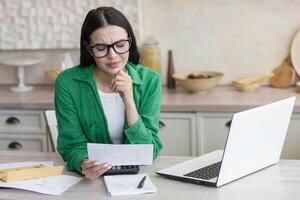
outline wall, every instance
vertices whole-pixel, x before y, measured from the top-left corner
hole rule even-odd
[[[291,41],[296,32],[300,27],[300,0],[294,0],[178,0],[53,0],[0,0],[0,43],[9,39],[4,36],[3,20],[8,18],[3,14],[5,9],[21,2],[54,2],[68,10],[70,1],[74,8],[80,6],[86,7],[91,6],[110,5],[115,6],[124,12],[135,28],[138,36],[144,39],[154,34],[160,43],[162,58],[162,76],[165,83],[167,58],[167,49],[174,49],[175,71],[196,70],[216,70],[224,72],[225,75],[220,84],[228,84],[232,80],[242,78],[251,74],[268,72],[280,64],[283,59],[288,55]],[[65,55],[70,54],[74,64],[78,64],[79,56],[78,49],[62,45],[61,47],[37,47],[43,49],[37,49],[33,46],[20,49],[15,47],[10,50],[6,48],[0,49],[0,59],[21,55],[36,55],[41,56],[45,59],[40,65],[31,67],[27,71],[26,82],[31,84],[52,83],[44,78],[43,74],[48,68],[59,67],[65,59]],[[16,84],[15,69],[0,66],[0,84]],[[30,27],[24,31],[29,31],[31,26],[37,27],[39,23],[29,22],[25,24]],[[19,42],[19,38],[9,41],[10,47]],[[83,19],[76,18],[76,27],[80,27]],[[17,6],[17,17],[18,21],[21,8]],[[78,34],[70,35],[70,37],[74,37],[73,41],[77,41]],[[99,4],[91,3],[92,2],[99,2]],[[11,2],[9,7],[7,2]]]
[[[228,84],[231,80],[243,78],[252,74],[268,72],[281,63],[284,58],[288,55],[291,41],[296,32],[300,27],[300,0],[204,0],[142,0],[142,13],[144,37],[151,35],[155,35],[160,42],[163,68],[162,73],[164,80],[166,76],[167,50],[171,48],[174,52],[175,71],[196,70],[216,70],[224,72],[225,76],[222,80],[221,84]]]
[[[52,49],[79,48],[80,31],[83,20],[90,9],[105,5],[113,6],[123,11],[133,25],[134,32],[139,36],[139,6],[136,0],[128,0],[124,1],[118,0],[47,0],[0,0],[0,16],[1,26],[0,33],[1,37],[0,44],[0,49]]]
[[[89,10],[101,6],[113,6],[122,11],[131,23],[138,40],[140,40],[141,35],[140,18],[140,7],[139,0],[48,0],[0,0],[0,60],[9,57],[24,56],[28,57],[33,56],[43,57],[43,63],[26,69],[26,83],[35,84],[39,84],[52,83],[44,78],[44,72],[49,68],[61,68],[62,63],[66,60],[66,56],[70,54],[67,65],[77,65],[79,61],[79,51],[80,31],[84,18]],[[11,84],[16,83],[15,71],[15,67],[5,67],[0,65],[0,84]]]

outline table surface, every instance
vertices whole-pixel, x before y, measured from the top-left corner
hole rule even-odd
[[[189,159],[189,157],[177,157],[161,156],[155,161],[153,166],[141,167],[141,172],[146,172],[156,186],[158,191],[156,193],[114,197],[108,197],[102,178],[93,181],[83,180],[70,188],[65,192],[59,196],[44,195],[28,191],[13,189],[0,188],[0,200],[9,200],[20,199],[25,200],[29,199],[31,200],[50,199],[79,200],[86,199],[90,200],[117,199],[128,199],[132,200],[137,199],[168,199],[172,200],[197,199],[219,199],[223,200],[242,199],[246,200],[250,199],[295,200],[300,199],[300,160],[282,160],[277,164],[262,170],[238,180],[218,188],[204,186],[167,179],[156,174],[155,171],[165,168]],[[8,162],[31,161],[52,160],[59,164],[63,163],[60,157],[56,153],[34,152],[16,152],[0,151],[0,163]],[[68,174],[74,174],[71,172],[64,172]]]

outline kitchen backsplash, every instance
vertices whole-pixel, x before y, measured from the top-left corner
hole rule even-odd
[[[25,56],[30,56],[35,55],[43,58],[43,62],[39,65],[26,68],[25,82],[32,84],[49,84],[53,83],[44,77],[44,72],[51,68],[61,68],[63,64],[70,65],[77,65],[79,62],[79,47],[80,31],[84,18],[89,10],[101,6],[111,6],[115,7],[123,12],[131,23],[138,41],[141,39],[140,4],[140,0],[46,0],[0,0],[0,59],[3,59],[20,55]],[[0,65],[0,84],[12,84],[17,82],[15,74],[17,69],[13,67],[4,67]]]
[[[174,60],[175,71],[208,70],[222,71],[225,75],[219,84],[228,84],[233,80],[243,78],[252,74],[270,72],[274,67],[278,66],[289,53],[291,41],[300,26],[300,1],[296,0],[230,0],[162,0],[88,0],[84,1],[78,0],[0,0],[0,59],[17,55],[37,55],[43,57],[44,61],[40,65],[31,67],[27,70],[26,83],[35,84],[52,83],[44,78],[44,72],[49,68],[61,67],[62,63],[67,57],[72,58],[68,63],[77,64],[79,59],[78,44],[81,24],[87,10],[103,5],[109,5],[114,6],[122,10],[132,23],[138,38],[138,43],[141,47],[143,39],[153,35],[159,42],[161,53],[161,61],[162,67],[161,72],[164,84],[166,80],[167,51],[172,48]],[[16,83],[15,68],[0,67],[0,84],[9,84]],[[32,20],[31,18],[39,19],[39,15],[43,13],[49,14],[51,23],[45,27],[39,27],[44,23],[37,20]],[[44,30],[54,30],[52,36],[55,40],[47,40]],[[63,28],[65,22],[73,24],[68,30]],[[41,16],[41,21],[46,19]],[[58,31],[61,35],[55,35]],[[14,29],[12,25],[16,24]]]
[[[139,19],[139,6],[138,1],[134,0],[51,0],[0,0],[0,16],[1,26],[0,33],[1,37],[0,44],[0,49],[56,49],[79,48],[80,32],[83,20],[90,9],[105,5],[108,6],[113,6],[124,12],[133,26],[134,31],[139,35],[140,24]]]

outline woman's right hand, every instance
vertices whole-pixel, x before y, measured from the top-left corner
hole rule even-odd
[[[96,161],[84,160],[81,165],[82,171],[82,173],[87,179],[92,180],[93,180],[97,178],[110,169],[112,167],[108,164],[96,164]]]

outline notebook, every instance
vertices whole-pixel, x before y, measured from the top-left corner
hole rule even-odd
[[[103,177],[106,188],[109,196],[113,196],[130,195],[148,193],[154,193],[157,191],[156,187],[151,181],[148,175],[144,173],[140,174],[130,175],[119,175],[105,176]],[[138,186],[140,182],[143,178],[145,175],[146,177],[143,188],[138,189]]]
[[[192,159],[168,168],[157,171],[156,173],[165,177],[182,181],[218,187],[270,166],[278,162],[279,160],[295,102],[295,96],[272,103],[234,114],[224,150],[218,150]]]

